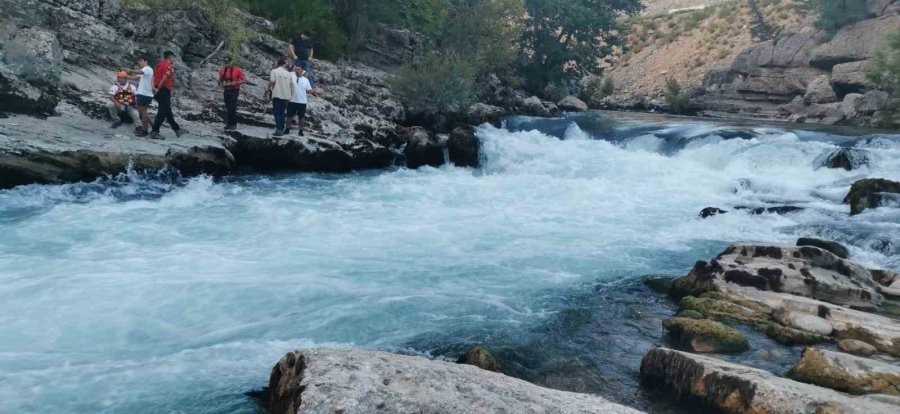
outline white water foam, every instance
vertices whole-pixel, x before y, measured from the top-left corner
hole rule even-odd
[[[853,255],[871,267],[897,267],[895,258],[865,246],[877,237],[897,238],[898,209],[881,208],[850,219],[840,199],[855,179],[871,176],[900,180],[900,148],[889,139],[871,146],[880,159],[873,167],[851,172],[816,168],[814,161],[835,147],[834,142],[804,139],[795,132],[759,129],[753,139],[726,139],[716,134],[720,127],[705,125],[672,125],[666,133],[698,138],[669,155],[659,134],[645,134],[615,145],[572,123],[561,140],[536,131],[511,132],[486,126],[479,129],[486,164],[478,171],[450,167],[343,175],[301,175],[216,181],[200,177],[182,185],[161,184],[133,177],[118,184],[31,186],[0,192],[0,408],[13,412],[254,412],[254,406],[242,393],[266,385],[269,369],[282,353],[297,347],[329,343],[405,350],[411,340],[441,333],[524,332],[558,310],[561,296],[577,284],[662,272],[683,273],[696,260],[710,257],[734,240],[792,243],[798,235],[824,234],[852,242]],[[731,213],[700,221],[696,214],[706,206],[768,205],[793,204],[809,210],[785,216]]]

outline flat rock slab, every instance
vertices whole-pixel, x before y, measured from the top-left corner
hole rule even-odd
[[[426,413],[558,413],[562,414],[585,413],[635,414],[639,411],[607,401],[597,396],[547,389],[510,377],[471,366],[382,352],[346,349],[311,349],[292,352],[284,356],[273,369],[270,384],[271,399],[269,413],[277,414],[300,413],[308,414]]]
[[[900,395],[900,367],[883,362],[842,353],[808,347],[803,353],[801,360],[789,371],[788,376],[796,380],[858,395],[878,393],[892,395]]]
[[[726,412],[742,414],[759,413],[836,413],[853,414],[892,413],[900,411],[900,398],[887,396],[875,396],[852,397],[833,390],[799,382],[777,376],[769,372],[726,362],[707,356],[695,355],[664,348],[656,348],[646,354],[641,364],[641,378],[649,386],[656,385],[685,397],[691,396]]]

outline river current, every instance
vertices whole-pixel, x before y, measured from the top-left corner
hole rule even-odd
[[[662,341],[659,320],[672,314],[671,305],[639,284],[643,274],[683,275],[696,260],[712,257],[733,241],[794,242],[798,236],[822,236],[847,244],[856,260],[870,267],[900,270],[900,203],[851,217],[842,200],[854,180],[870,177],[900,180],[900,137],[882,133],[603,113],[552,119],[512,118],[502,128],[478,127],[484,161],[481,169],[444,168],[398,169],[342,175],[300,174],[182,180],[126,174],[89,183],[52,186],[26,186],[0,192],[0,413],[210,413],[257,412],[258,404],[246,393],[266,386],[271,368],[284,352],[308,346],[365,347],[451,359],[478,342],[496,353],[507,373],[551,387],[595,393],[645,410],[653,406],[637,388],[637,368],[643,352]],[[820,167],[825,155],[843,146],[864,150],[870,162],[853,171]],[[755,215],[733,210],[734,206],[803,206],[796,213]],[[710,205],[731,211],[702,221],[697,213]]]

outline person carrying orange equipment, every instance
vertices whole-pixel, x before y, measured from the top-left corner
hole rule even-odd
[[[111,87],[108,93],[109,102],[107,106],[110,116],[113,121],[111,128],[118,128],[123,122],[122,115],[127,115],[136,126],[140,120],[136,107],[136,100],[137,90],[128,80],[128,73],[123,70],[119,70],[116,74],[117,79],[115,84]]]

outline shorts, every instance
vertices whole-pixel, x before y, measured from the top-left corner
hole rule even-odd
[[[140,108],[146,108],[150,107],[154,98],[151,96],[137,95],[136,98],[137,107]]]
[[[307,104],[305,104],[290,102],[287,108],[287,117],[299,116],[300,118],[304,118],[306,110]]]

